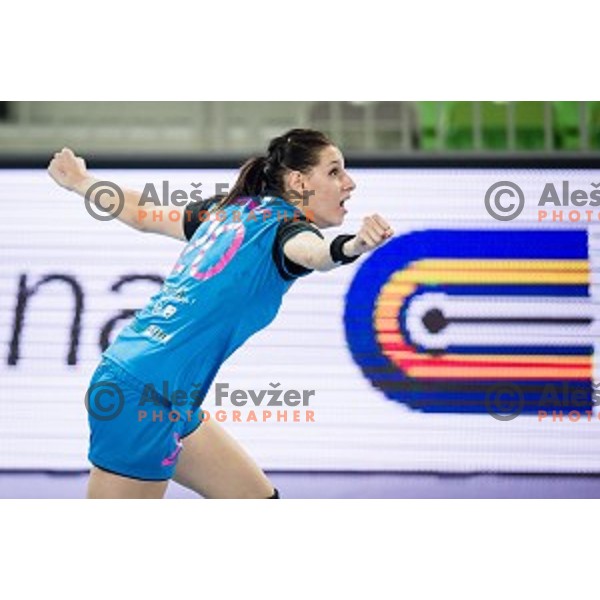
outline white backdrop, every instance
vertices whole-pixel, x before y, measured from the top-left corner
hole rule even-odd
[[[56,187],[42,170],[0,170],[1,243],[0,286],[0,469],[78,470],[87,468],[87,419],[83,400],[89,378],[98,361],[102,326],[124,309],[139,309],[157,289],[157,284],[143,279],[126,283],[116,292],[110,288],[126,276],[166,276],[183,246],[181,242],[137,232],[118,222],[101,222],[91,219],[80,198]],[[298,470],[389,470],[457,472],[482,471],[517,472],[600,472],[600,420],[541,424],[535,415],[523,415],[507,423],[483,414],[426,413],[389,399],[365,378],[348,349],[343,320],[345,296],[363,260],[330,273],[315,273],[293,285],[274,324],[255,336],[224,365],[216,379],[238,389],[267,389],[270,383],[280,383],[283,389],[315,389],[310,408],[315,414],[315,423],[233,423],[229,417],[223,424],[242,442],[265,469]],[[377,211],[391,222],[397,235],[429,229],[515,230],[529,228],[589,230],[592,283],[589,310],[596,315],[596,243],[598,216],[592,224],[536,223],[536,202],[546,182],[570,181],[572,186],[591,191],[590,183],[600,180],[598,171],[571,170],[357,169],[351,173],[358,185],[344,227],[327,235],[356,231],[363,215]],[[169,180],[171,188],[191,191],[191,182],[201,182],[208,193],[217,182],[233,181],[233,170],[112,170],[95,172],[97,176],[133,188]],[[528,200],[523,215],[508,224],[492,220],[484,206],[484,193],[495,181],[510,180],[520,184]],[[20,280],[30,289],[49,275],[68,277],[81,292],[81,320],[78,346],[68,364],[70,330],[75,309],[74,293],[64,279],[44,283],[26,304],[17,350],[15,332]],[[204,408],[215,412],[211,391]],[[593,324],[588,335],[595,337]]]

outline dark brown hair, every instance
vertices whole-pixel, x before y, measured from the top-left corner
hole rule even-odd
[[[334,144],[324,133],[315,130],[307,129],[293,129],[271,141],[266,155],[251,158],[245,162],[232,189],[219,202],[217,208],[221,209],[242,197],[251,197],[269,195],[284,196],[287,190],[284,189],[284,176],[287,171],[293,170],[305,173],[318,164],[320,159],[320,152],[325,148]]]

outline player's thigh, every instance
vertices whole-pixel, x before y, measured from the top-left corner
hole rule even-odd
[[[267,498],[273,494],[274,487],[260,468],[244,449],[218,422],[210,418],[191,434],[182,440],[183,446],[173,480],[207,498]]]
[[[96,467],[92,467],[88,484],[87,497],[91,499],[162,499],[168,486],[168,481],[144,481],[122,476],[105,471]]]

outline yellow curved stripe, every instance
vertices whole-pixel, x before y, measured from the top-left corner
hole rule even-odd
[[[589,260],[563,260],[541,259],[532,260],[514,259],[454,259],[450,260],[440,259],[425,259],[417,262],[410,263],[409,269],[416,266],[419,271],[428,270],[451,270],[460,271],[465,270],[465,268],[489,271],[492,270],[519,270],[534,271],[551,269],[559,271],[589,271]]]
[[[529,355],[495,355],[494,353],[493,358],[494,362],[503,363],[522,363],[529,364],[532,362],[538,362],[550,365],[554,364],[559,365],[577,365],[583,367],[591,366],[591,356],[583,356]],[[492,355],[442,354],[438,356],[434,356],[427,354],[419,354],[409,351],[393,350],[388,352],[388,356],[392,357],[396,360],[421,360],[426,363],[427,361],[442,360],[450,364],[463,361],[482,362],[489,361]]]
[[[394,273],[383,286],[375,304],[373,323],[377,341],[387,357],[400,367],[402,359],[438,360],[447,363],[446,367],[423,365],[409,369],[407,374],[414,377],[471,379],[487,377],[513,378],[519,376],[556,379],[565,377],[590,378],[592,374],[592,357],[559,357],[552,355],[510,356],[486,355],[442,355],[435,357],[413,351],[384,350],[383,346],[387,344],[407,344],[398,327],[397,315],[406,298],[414,292],[419,284],[532,284],[586,285],[590,283],[589,260],[453,260],[435,259],[415,262],[402,271]],[[529,365],[508,367],[509,373],[502,367],[461,367],[455,363],[463,360],[476,361],[519,362],[528,363],[532,361],[545,363],[549,366],[533,368]],[[577,365],[582,369],[562,370],[560,364]]]

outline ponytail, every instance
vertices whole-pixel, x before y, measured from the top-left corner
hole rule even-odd
[[[253,197],[263,195],[265,186],[265,169],[267,161],[265,156],[249,158],[241,168],[236,181],[233,187],[229,192],[219,203],[217,208],[221,209],[230,204],[240,197]]]
[[[307,171],[318,164],[320,151],[328,146],[333,145],[329,138],[319,131],[304,129],[293,129],[285,134],[272,140],[269,145],[267,156],[254,157],[246,161],[241,168],[237,179],[233,187],[225,197],[221,199],[216,208],[220,209],[232,204],[241,197],[252,197],[268,195],[284,196],[284,173],[289,170]]]

